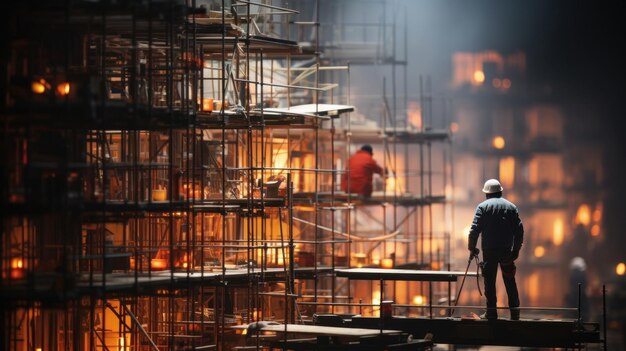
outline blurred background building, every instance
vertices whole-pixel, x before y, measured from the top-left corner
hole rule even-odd
[[[452,86],[456,119],[454,123],[455,134],[456,166],[463,170],[464,176],[455,182],[455,202],[460,226],[466,226],[463,232],[469,231],[467,218],[471,218],[474,208],[483,196],[478,185],[482,179],[499,178],[505,190],[505,196],[519,206],[526,232],[523,254],[520,260],[520,272],[523,300],[531,306],[562,304],[568,291],[567,276],[571,259],[578,256],[590,261],[602,241],[603,188],[602,143],[581,138],[589,130],[579,130],[585,127],[569,122],[567,106],[550,94],[542,94],[533,89],[526,78],[526,56],[522,51],[507,55],[492,51],[475,53],[455,53],[453,57],[453,77]],[[598,289],[602,272],[595,266],[588,272],[593,279],[594,287],[586,285],[585,289]],[[461,237],[457,246],[462,249],[465,244]]]

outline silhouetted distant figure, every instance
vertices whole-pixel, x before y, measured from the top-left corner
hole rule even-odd
[[[589,304],[586,292],[587,285],[586,268],[585,260],[581,257],[575,257],[570,261],[568,291],[566,295],[565,302],[567,307],[578,307],[578,285],[581,284],[581,293],[580,297],[581,307],[581,313],[583,317],[589,317],[588,313],[589,309]]]

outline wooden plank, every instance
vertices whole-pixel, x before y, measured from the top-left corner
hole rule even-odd
[[[412,318],[390,318],[384,320],[385,326],[402,330],[407,334],[418,335],[433,334],[432,342],[445,344],[472,345],[522,346],[547,348],[557,347],[574,348],[579,344],[595,343],[599,345],[602,341],[600,335],[600,327],[598,323],[584,323],[578,329],[576,320],[530,320],[526,319],[515,321],[505,319],[491,320],[463,320],[456,318],[438,318],[414,317]],[[379,325],[380,319],[376,317],[353,317],[347,324],[360,328],[371,328]]]
[[[442,195],[424,196],[415,195],[410,193],[398,194],[394,197],[394,193],[373,192],[371,197],[365,198],[358,197],[357,194],[351,194],[350,199],[350,206],[367,205],[381,205],[385,203],[392,204],[396,204],[400,206],[419,206],[431,204],[442,204],[446,202],[446,198]],[[348,201],[348,194],[342,191],[337,191],[333,193],[327,192],[299,192],[293,194],[294,200],[302,203],[303,200],[312,200],[316,198],[321,202],[329,202],[331,198],[337,201]]]
[[[285,108],[270,108],[264,109],[264,111],[275,112],[298,113],[306,114],[310,115],[314,115],[327,116],[325,115],[335,116],[342,113],[350,112],[354,112],[354,106],[348,105],[326,104],[307,104],[303,105],[297,105]]]
[[[395,269],[373,268],[354,268],[350,269],[339,269],[335,270],[337,277],[345,277],[358,280],[397,280],[410,281],[425,281],[448,282],[452,282],[457,281],[458,276],[463,276],[464,272],[456,271],[443,271],[421,270]],[[474,276],[477,274],[468,272],[468,276]]]
[[[282,324],[270,322],[261,322],[257,324],[253,323],[249,325],[234,326],[231,328],[257,330],[267,332],[309,334],[315,335],[338,336],[347,336],[354,337],[375,336],[381,334],[399,334],[403,332],[399,330],[388,330],[357,328],[333,327],[312,325],[290,324]]]

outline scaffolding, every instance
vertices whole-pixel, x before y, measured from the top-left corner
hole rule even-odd
[[[407,90],[407,46],[408,21],[402,4],[385,1],[345,2],[319,2],[316,10],[301,4],[302,9],[322,16],[323,20],[303,23],[312,23],[320,28],[317,34],[302,32],[297,33],[306,47],[315,46],[305,38],[317,38],[325,62],[336,67],[348,67],[349,78],[356,71],[366,75],[383,76],[376,86],[383,91],[373,91],[360,86],[356,92],[350,90],[354,83],[339,85],[340,95],[346,95],[358,110],[332,126],[334,137],[324,143],[335,145],[338,154],[337,171],[343,172],[351,153],[362,144],[372,144],[376,150],[382,166],[390,172],[384,179],[374,179],[374,192],[370,198],[364,200],[335,189],[325,192],[293,194],[297,200],[319,203],[321,211],[331,212],[331,225],[320,229],[329,247],[325,250],[336,258],[317,268],[313,275],[318,278],[327,274],[331,276],[328,287],[319,292],[316,285],[299,304],[308,308],[313,313],[364,313],[363,307],[367,307],[368,313],[377,314],[381,293],[375,284],[353,282],[335,275],[335,268],[356,267],[377,267],[439,270],[450,269],[450,226],[447,222],[451,212],[446,202],[446,190],[452,182],[450,175],[452,171],[451,134],[448,129],[448,117],[444,99],[434,102],[428,81],[423,83],[419,101],[409,102]],[[428,284],[397,282],[384,293],[398,303],[418,307],[411,312],[417,315],[423,315],[422,307],[434,302],[427,299],[431,294]],[[437,286],[435,296],[448,304],[452,298],[448,285]],[[338,238],[349,241],[343,244]]]
[[[325,313],[365,319],[382,315],[383,299],[393,299],[394,308],[411,317],[451,317],[452,287],[460,273],[451,271],[449,190],[453,171],[447,102],[434,99],[428,80],[422,81],[419,102],[410,102],[407,91],[407,18],[398,20],[403,8],[387,1],[368,1],[382,13],[382,24],[364,15],[365,22],[345,25],[342,18],[359,2],[304,1],[289,5],[275,1],[148,0],[128,2],[82,1],[16,5],[8,15],[7,53],[0,61],[7,67],[0,158],[0,200],[2,223],[0,297],[5,302],[0,310],[1,347],[5,350],[193,350],[268,349],[268,341],[277,341],[252,327],[272,324],[274,329],[308,330],[294,324],[324,324]],[[374,144],[390,174],[376,183],[373,197],[364,200],[338,189],[354,145]],[[390,70],[390,93],[385,78],[375,100],[351,91],[355,67]],[[394,285],[386,285],[361,273],[358,269],[383,269]],[[397,343],[408,335],[384,329],[379,330],[384,344]],[[430,339],[412,346],[428,349]],[[360,332],[371,337],[376,327]],[[362,41],[354,40],[354,33],[363,33]]]
[[[2,153],[2,298],[11,303],[2,308],[3,350],[57,349],[154,350],[191,348],[228,349],[257,343],[229,327],[265,319],[292,323],[301,318],[294,303],[300,283],[295,280],[295,264],[299,246],[309,244],[293,227],[293,193],[321,188],[334,174],[331,162],[319,161],[324,150],[317,135],[329,132],[322,127],[353,107],[320,102],[332,102],[335,84],[320,81],[321,66],[294,41],[283,38],[296,11],[268,3],[159,1],[120,3],[80,1],[72,4],[19,5],[12,14],[24,20],[11,22],[6,113],[2,113],[4,138]]]
[[[359,205],[349,195],[338,191],[341,160],[347,158],[350,122],[340,117],[355,110],[350,104],[350,64],[337,65],[322,57],[319,2],[305,4],[316,8],[314,21],[292,21],[297,11],[270,3],[173,1],[120,4],[103,2],[78,2],[72,6],[55,3],[40,7],[22,5],[14,10],[24,21],[11,23],[8,100],[4,121],[3,169],[3,297],[18,302],[15,309],[5,310],[5,349],[27,349],[44,345],[75,349],[95,347],[129,349],[147,344],[157,348],[237,345],[242,343],[227,326],[268,319],[289,322],[310,320],[319,308],[301,310],[296,301],[354,301],[349,284],[334,274],[335,269],[372,264],[359,255],[357,246],[364,243],[372,248],[413,240],[412,235],[400,235],[395,208],[427,205],[434,201],[422,191],[419,197],[399,198],[397,188],[393,190],[393,231],[384,224],[381,239],[353,230]],[[396,129],[396,118],[386,104],[385,119]],[[384,53],[376,60],[397,65],[396,58]],[[395,129],[382,129],[392,142],[399,140]],[[311,41],[308,45],[288,38],[307,34]],[[385,164],[397,155],[388,146]],[[333,79],[348,87],[339,94]],[[53,328],[42,328],[47,320]],[[50,333],[59,327],[61,334]]]

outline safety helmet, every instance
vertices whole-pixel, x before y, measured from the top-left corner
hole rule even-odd
[[[571,260],[570,265],[570,269],[573,270],[585,271],[586,269],[586,265],[585,260],[581,257],[575,257]]]
[[[497,179],[488,179],[484,184],[482,191],[487,194],[491,194],[504,191],[500,183]]]

